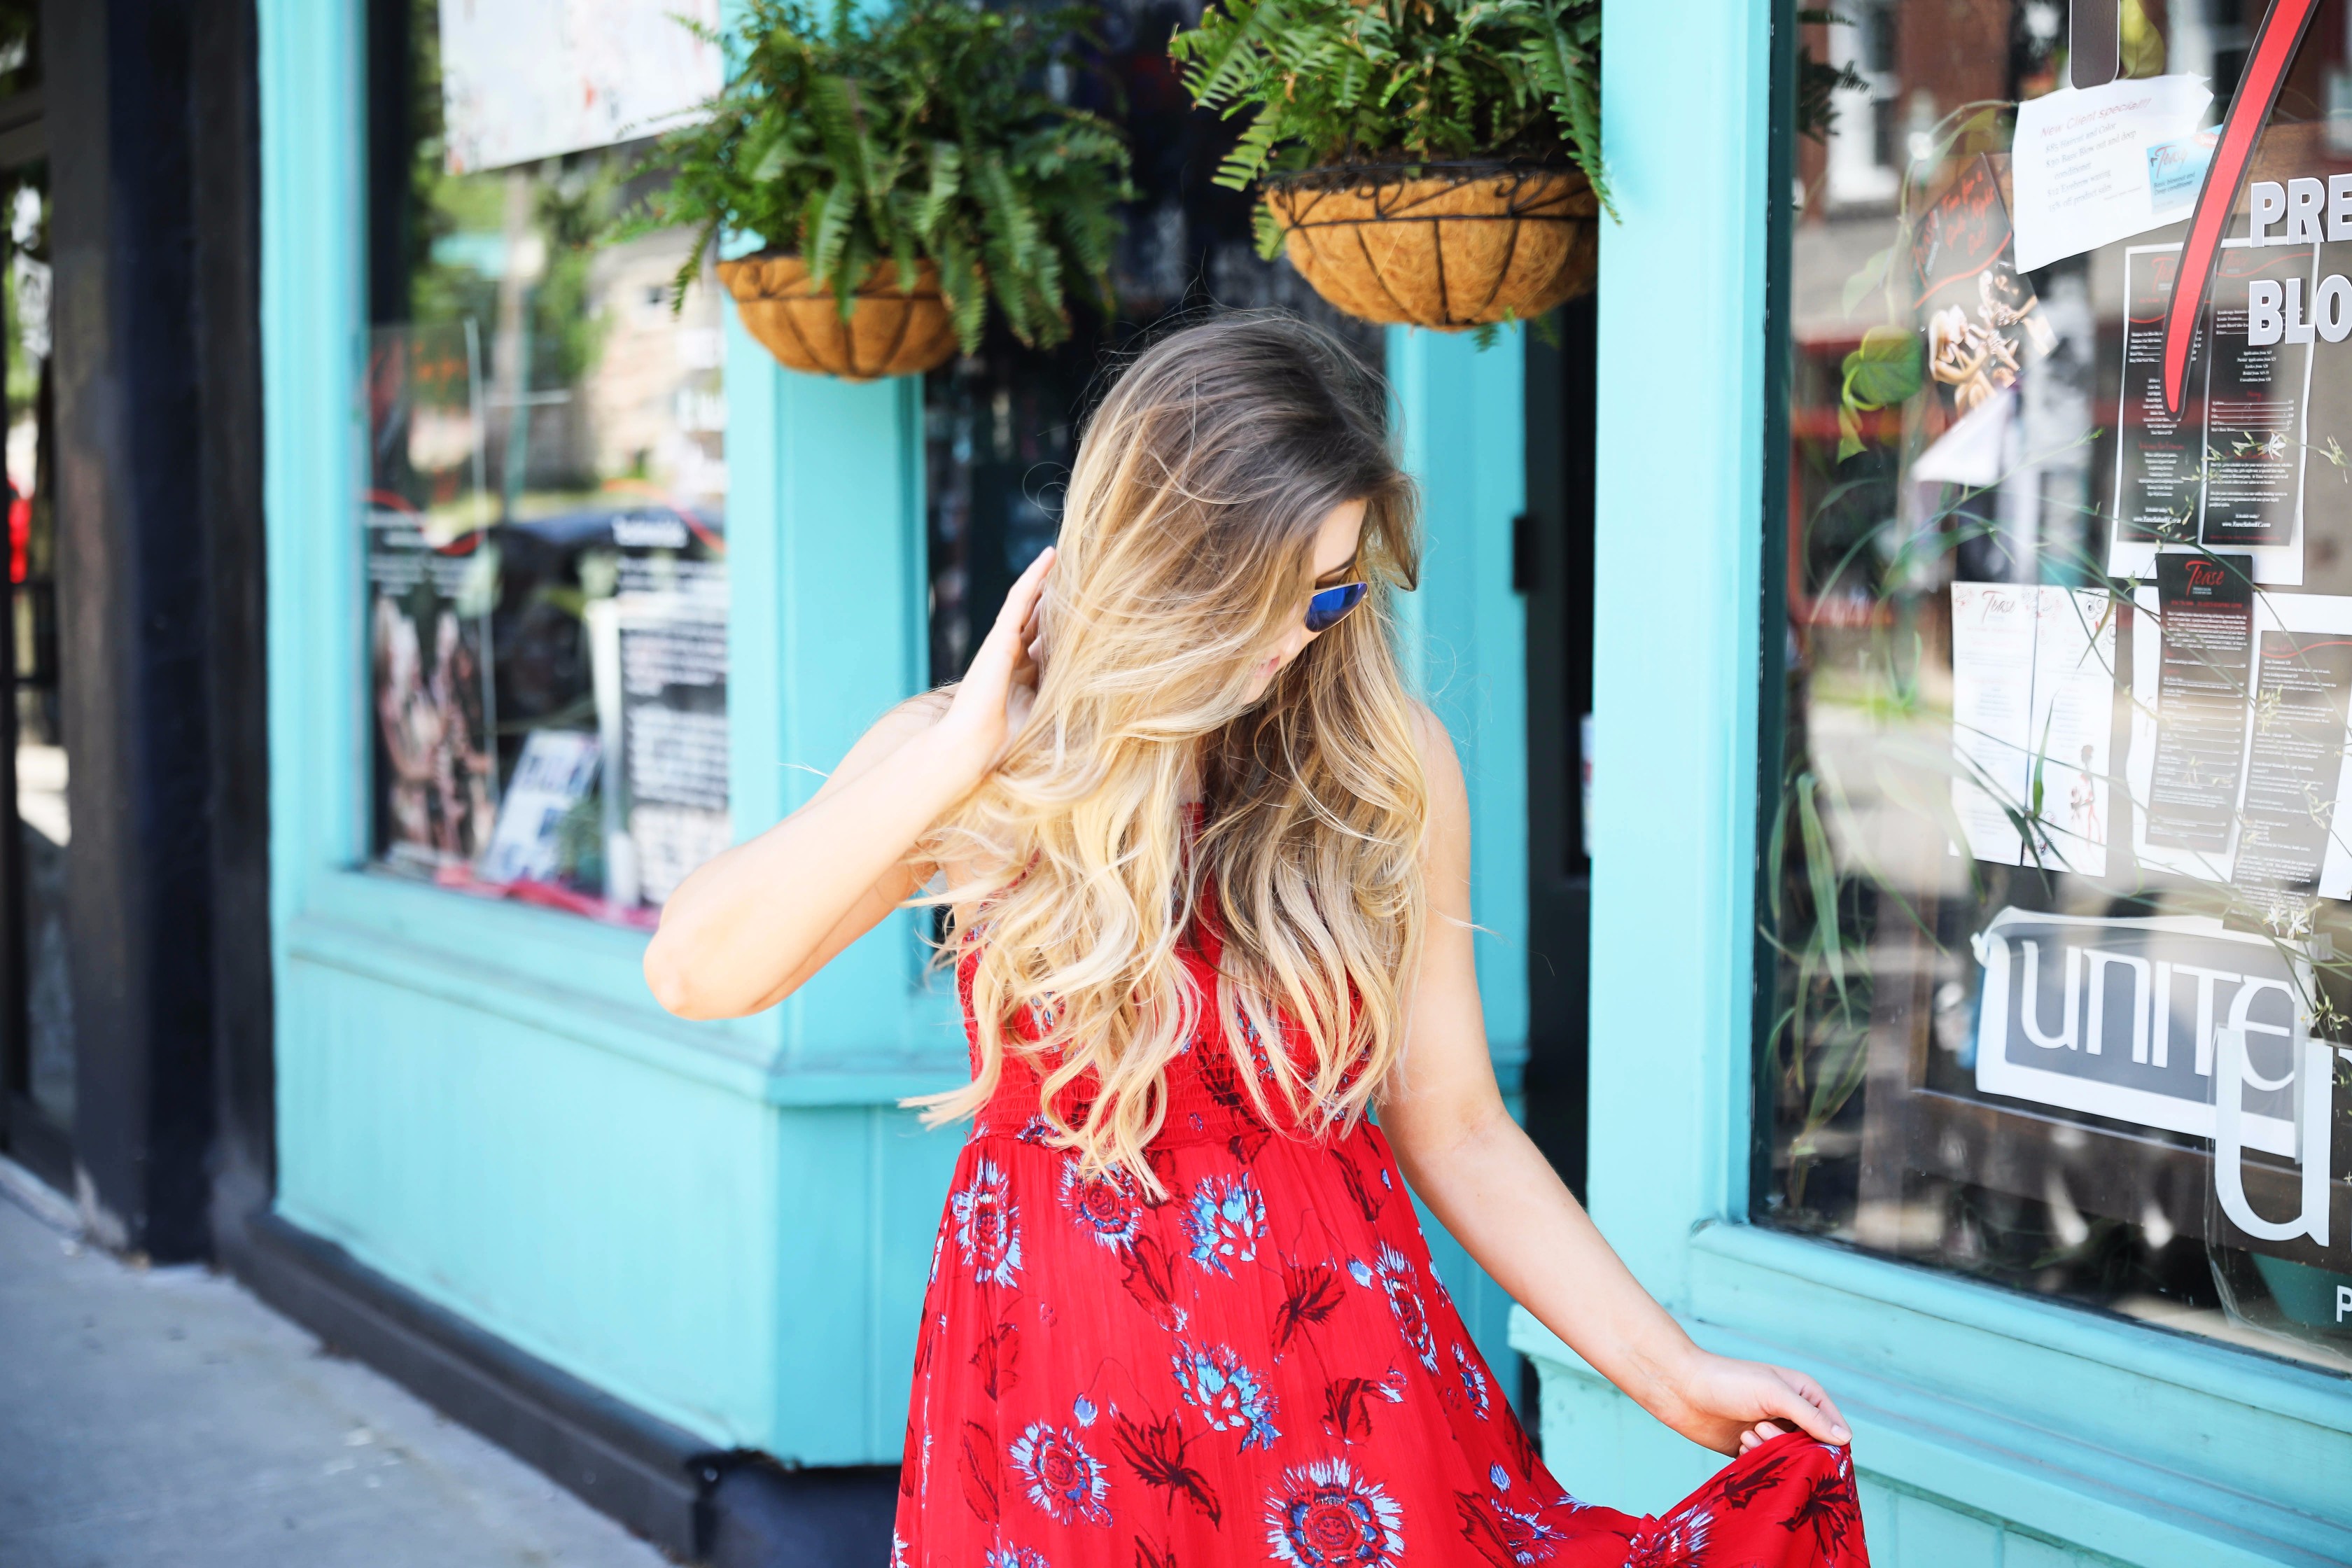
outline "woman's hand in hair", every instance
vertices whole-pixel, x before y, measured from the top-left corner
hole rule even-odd
[[[1034,703],[1039,674],[1039,606],[1055,552],[1048,549],[1020,577],[957,689],[917,696],[887,713],[860,739],[806,804],[764,833],[703,863],[671,895],[646,954],[645,973],[653,996],[674,1014],[700,1020],[761,1011],[784,998],[916,891],[933,870],[909,858],[928,829],[992,770]]]
[[[1012,587],[988,635],[974,654],[939,727],[942,733],[972,763],[971,780],[984,779],[1001,759],[1011,737],[1019,731],[1034,704],[1042,670],[1042,615],[1045,589],[1056,553],[1051,546],[1038,555]]]

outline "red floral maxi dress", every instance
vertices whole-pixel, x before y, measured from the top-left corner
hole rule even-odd
[[[1075,1157],[1046,1146],[1034,1069],[1012,1059],[959,1161],[937,1243],[919,1344],[891,1568],[1202,1568],[1264,1561],[1302,1568],[1412,1568],[1417,1564],[1634,1568],[1868,1568],[1849,1453],[1788,1433],[1750,1450],[1665,1516],[1635,1517],[1569,1496],[1545,1468],[1439,1281],[1389,1144],[1372,1126],[1323,1141],[1276,1131],[1254,1111],[1213,1010],[1168,1073],[1168,1116],[1149,1156],[1168,1196],[1153,1203],[1126,1176],[1080,1177]],[[1213,994],[1214,932],[1185,955],[1204,996]]]

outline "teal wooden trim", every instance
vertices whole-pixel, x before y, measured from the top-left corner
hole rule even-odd
[[[2164,1435],[2083,1424],[2109,1422],[2118,1389],[2066,1391],[2044,1426],[2129,1444],[2153,1459],[2214,1474],[2212,1457],[2204,1452],[2221,1423],[2247,1411],[2352,1441],[2352,1397],[2341,1378],[2291,1361],[2249,1353],[2202,1337],[2170,1331],[1798,1237],[1741,1225],[1712,1225],[1695,1234],[1694,1317],[1757,1335],[1780,1321],[1780,1336],[1791,1343],[1815,1343],[1885,1373],[1909,1363],[1920,1381],[1971,1402],[1994,1406],[2015,1402],[2019,1389],[2042,1387],[2039,1377],[2020,1372],[2021,1360],[2074,1363],[2067,1377],[2121,1375],[2176,1391],[2164,1396],[2192,1401],[2174,1411],[2182,1448],[2167,1453]],[[2338,1489],[2313,1510],[2342,1509],[2352,1524],[2352,1496]],[[1852,1313],[1872,1312],[1882,1325],[1862,1340]],[[2244,1477],[2249,1490],[2277,1492],[2279,1477],[2265,1479]],[[2346,1447],[2335,1474],[2352,1474],[2352,1447]]]
[[[775,597],[783,706],[780,779],[784,810],[802,805],[856,740],[889,708],[927,685],[922,613],[927,588],[919,476],[919,383],[911,377],[856,386],[785,374],[771,367],[778,381],[776,448],[784,482],[775,531],[782,543]],[[784,1004],[786,1059],[793,1065],[848,1066],[878,1051],[927,1053],[936,1059],[961,1063],[964,1047],[949,988],[928,986],[919,973],[924,913],[901,910],[833,962]]]
[[[905,1441],[922,1302],[950,1175],[965,1142],[961,1128],[925,1132],[908,1112],[869,1108],[787,1113],[778,1145],[778,1203],[787,1216],[819,1212],[835,1217],[832,1224],[800,1223],[777,1258],[779,1303],[773,1394],[777,1435],[766,1447],[779,1458],[813,1465],[897,1462]]]
[[[1469,336],[1391,328],[1386,347],[1406,468],[1423,486],[1424,534],[1422,584],[1402,601],[1402,631],[1410,678],[1450,731],[1459,753],[1469,795],[1473,830],[1473,917],[1480,929],[1476,963],[1488,1042],[1507,1089],[1516,1090],[1526,1057],[1528,1026],[1527,731],[1525,600],[1511,589],[1513,520],[1525,509],[1524,350],[1521,329],[1513,327],[1483,353]]]
[[[1743,1205],[1753,936],[1754,784],[1761,587],[1765,158],[1770,6],[1697,0],[1692,5],[1619,5],[1604,12],[1604,137],[1622,223],[1601,222],[1597,440],[1594,817],[1604,826],[1593,860],[1591,1200],[1594,1215],[1639,1276],[1671,1304],[1684,1298],[1689,1227]]]
[[[305,0],[261,0],[257,12],[261,169],[261,330],[268,607],[272,912],[277,935],[302,903],[315,867],[352,861],[358,850],[360,755],[354,510],[361,449],[357,427],[363,276],[361,247],[364,92],[358,7]]]
[[[772,1035],[740,1019],[728,1024],[691,1023],[673,1018],[644,996],[619,1006],[602,1002],[579,986],[555,984],[504,962],[387,937],[373,925],[345,923],[310,913],[292,922],[286,942],[286,960],[406,989],[479,1017],[500,1018],[638,1061],[775,1105],[894,1105],[904,1098],[950,1089],[964,1081],[961,1064],[879,1053],[854,1069],[775,1071]]]
[[[2308,1458],[2290,1452],[2306,1434],[2269,1428],[2253,1432],[2195,1426],[2202,1412],[2149,1400],[2132,1387],[2106,1390],[2135,1427],[2120,1446],[2051,1432],[2038,1409],[2027,1419],[2016,1415],[2013,1391],[1989,1405],[1922,1390],[1911,1377],[1923,1359],[1941,1373],[1952,1369],[1951,1347],[1919,1346],[1893,1378],[1815,1354],[1803,1362],[1832,1388],[1854,1431],[1856,1468],[1865,1481],[1971,1518],[1994,1535],[2021,1531],[2066,1548],[2065,1561],[2080,1562],[2084,1552],[2132,1563],[2306,1565],[2310,1568],[2352,1561],[2352,1521],[2318,1517],[2287,1503],[2273,1487],[2243,1490],[2242,1475],[2217,1472],[2211,1461],[2230,1450],[2256,1464],[2346,1471],[2341,1447],[2323,1442]],[[1573,1490],[1616,1505],[1657,1510],[1681,1496],[1722,1462],[1647,1417],[1526,1312],[1514,1314],[1510,1341],[1536,1363],[1543,1381],[1546,1455]],[[1950,1521],[1906,1530],[1896,1509],[1899,1548],[1869,1519],[1874,1562],[1889,1568],[1932,1562],[1972,1533]],[[1688,1324],[1699,1342],[1720,1353],[1786,1363],[1795,1352],[1782,1338],[1759,1339],[1700,1321]],[[2187,1470],[2149,1454],[2137,1431],[2179,1421],[2206,1461]],[[1886,1332],[1883,1311],[1860,1327],[1840,1313],[1849,1342],[1867,1345]],[[1603,1498],[1594,1479],[1621,1489]]]

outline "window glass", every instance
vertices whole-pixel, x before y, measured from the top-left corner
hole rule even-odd
[[[685,230],[615,238],[615,221],[648,194],[635,169],[646,142],[546,153],[576,142],[520,95],[545,85],[500,63],[512,41],[469,8],[454,29],[429,0],[378,0],[372,12],[371,333],[363,395],[371,441],[364,520],[370,855],[380,867],[475,892],[523,899],[620,921],[646,924],[680,879],[728,842],[726,461],[720,291],[706,273],[674,309],[674,281],[692,246]],[[659,17],[645,77],[693,68],[691,34]]]
[[[5,356],[5,465],[9,584],[8,657],[12,684],[13,777],[13,839],[0,861],[8,956],[5,1013],[10,1087],[21,1089],[56,1129],[69,1130],[74,1121],[75,1060],[67,913],[68,756],[61,699],[58,624],[59,535],[55,508],[47,187],[46,164],[37,163],[0,177],[7,255],[0,287],[6,315],[0,350]],[[0,8],[0,87],[8,81],[9,46],[9,13]]]
[[[960,357],[927,377],[925,405],[932,679],[956,679],[1020,572],[1056,535],[1061,495],[1088,396],[1116,352],[1174,313],[1208,305],[1284,308],[1334,331],[1375,369],[1383,363],[1382,331],[1341,315],[1317,297],[1285,259],[1260,261],[1252,245],[1250,199],[1211,183],[1239,127],[1192,108],[1165,51],[1171,31],[1197,24],[1200,5],[1157,0],[1101,0],[1092,67],[1057,85],[1070,99],[1126,126],[1138,197],[1123,213],[1126,227],[1113,268],[1118,319],[1108,325],[1083,303],[1073,308],[1073,337],[1052,351],[1025,350],[997,327],[977,354]]]
[[[2263,8],[2123,0],[2117,60],[2069,59],[2065,6],[2035,0],[1942,7],[1864,0],[1826,12],[1785,6],[1800,41],[1788,133],[1794,188],[1778,297],[1787,372],[1780,617],[1767,637],[1766,748],[1778,771],[1763,813],[1754,1216],[1759,1222],[2345,1372],[2352,1362],[2352,827],[2338,814],[2352,772],[2352,56],[2341,7],[2266,55],[2252,30]],[[2224,116],[2258,114],[2273,56],[2282,85],[2207,266],[2184,247]]]

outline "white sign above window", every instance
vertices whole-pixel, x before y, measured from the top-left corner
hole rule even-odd
[[[687,23],[715,30],[720,0],[440,0],[439,23],[447,167],[455,174],[504,167],[647,136],[688,121],[722,86],[722,51]]]

